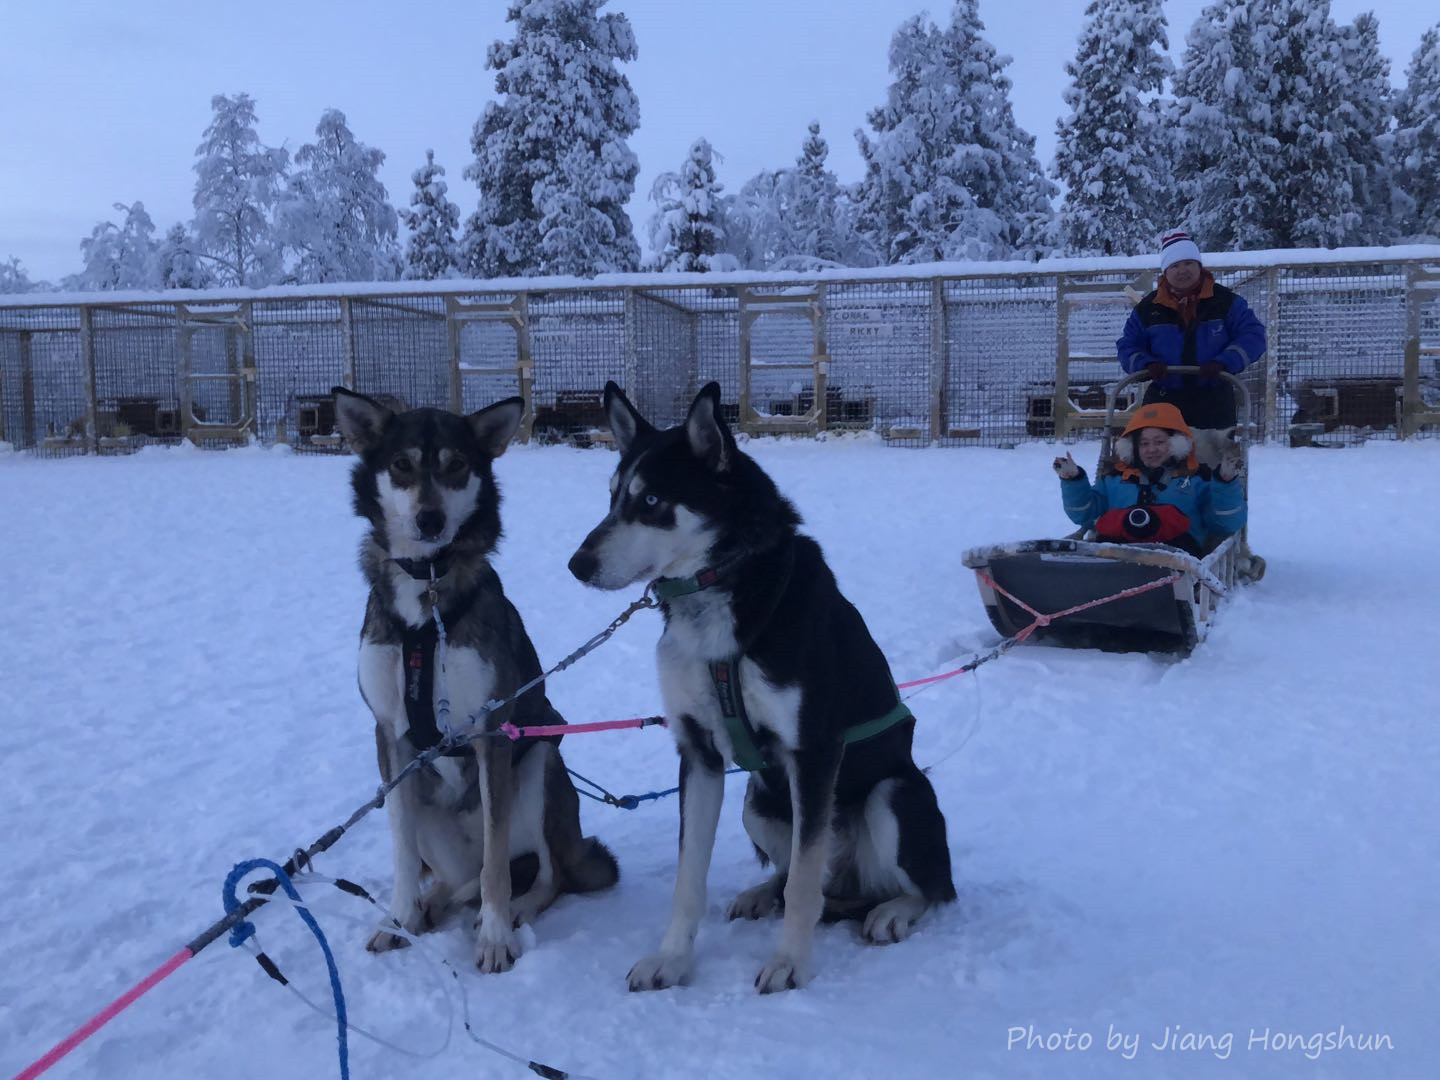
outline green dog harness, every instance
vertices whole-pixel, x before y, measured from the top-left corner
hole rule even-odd
[[[734,763],[749,773],[772,767],[756,743],[756,733],[745,708],[740,683],[738,656],[728,660],[711,662],[709,668],[722,716],[730,739]],[[710,588],[720,580],[727,568],[740,560],[740,556],[723,565],[704,569],[693,575],[681,578],[657,578],[651,584],[650,589],[658,600],[665,602]],[[843,741],[846,746],[872,738],[914,715],[900,699],[897,691],[897,704],[881,717],[854,725],[846,730]]]
[[[709,667],[723,719],[730,739],[734,764],[750,773],[772,766],[756,745],[755,731],[744,705],[740,684],[739,663],[737,659],[711,662]],[[844,741],[846,746],[874,737],[912,716],[910,709],[898,699],[896,705],[881,717],[852,726],[845,731]]]

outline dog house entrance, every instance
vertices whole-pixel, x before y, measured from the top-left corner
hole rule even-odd
[[[195,440],[247,441],[254,433],[256,366],[245,304],[205,305],[177,305],[181,396],[180,434]]]
[[[527,298],[523,293],[508,299],[477,301],[461,297],[447,297],[450,357],[450,408],[457,413],[467,413],[500,398],[517,395],[524,399],[524,411],[516,439],[522,442],[529,441],[534,421],[533,364],[529,339]]]
[[[817,432],[826,426],[826,385],[829,361],[826,351],[822,307],[823,285],[774,289],[739,288],[740,380],[739,426],[749,433]]]

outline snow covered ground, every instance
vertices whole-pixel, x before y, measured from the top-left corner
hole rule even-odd
[[[659,941],[671,893],[677,810],[674,798],[629,812],[585,802],[585,824],[620,856],[623,882],[608,895],[565,899],[538,921],[528,953],[504,976],[470,974],[468,930],[455,927],[428,940],[463,971],[478,1031],[522,1055],[591,1076],[1430,1077],[1440,1056],[1439,891],[1440,666],[1435,662],[1440,593],[1434,542],[1440,442],[1330,450],[1261,449],[1254,454],[1252,543],[1269,561],[1269,577],[1225,606],[1211,638],[1186,662],[1028,647],[916,697],[918,760],[935,768],[961,899],[896,948],[865,948],[845,925],[819,931],[816,979],[807,990],[759,999],[749,985],[777,935],[775,924],[725,923],[723,904],[759,877],[738,816],[743,777],[730,778],[693,986],[656,995],[625,992],[627,967]],[[344,460],[257,450],[213,453],[155,450],[124,459],[0,459],[0,757],[5,769],[0,887],[0,1072],[15,1072],[220,915],[220,882],[233,863],[259,854],[282,859],[365,801],[376,784],[370,719],[355,690],[354,651],[363,602]],[[969,545],[1067,532],[1049,462],[1055,449],[898,451],[861,440],[749,444],[797,504],[903,680],[947,668],[995,641],[960,553]],[[55,1077],[321,1077],[335,1075],[335,1030],[221,941],[184,967],[52,1071]],[[518,447],[498,463],[508,531],[497,564],[547,663],[603,627],[631,596],[586,591],[563,568],[568,554],[604,511],[610,453]],[[454,981],[419,949],[374,958],[362,950],[374,912],[361,901],[317,888],[313,905],[335,948],[353,1020],[416,1052],[444,1043]],[[658,709],[652,654],[659,618],[648,612],[549,689],[571,721],[624,718]],[[567,762],[619,792],[671,786],[676,763],[668,735],[654,729],[568,738]],[[458,1027],[439,1061],[415,1061],[352,1036],[353,1076],[530,1075],[470,1042]],[[261,943],[308,995],[327,1001],[322,960],[294,913],[275,905],[256,917]],[[320,862],[388,896],[388,834],[377,812]]]

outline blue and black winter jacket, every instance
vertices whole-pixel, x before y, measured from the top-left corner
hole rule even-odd
[[[1234,376],[1256,361],[1266,350],[1265,328],[1242,297],[1207,276],[1196,309],[1196,322],[1185,328],[1179,311],[1164,287],[1146,295],[1130,314],[1117,345],[1118,362],[1127,373],[1141,371],[1156,360],[1168,365],[1198,365],[1215,360]],[[1187,385],[1183,376],[1168,376],[1157,383],[1169,391]],[[1193,385],[1212,385],[1216,381],[1195,376]]]
[[[1110,474],[1091,484],[1083,471],[1077,477],[1061,480],[1062,505],[1071,522],[1088,529],[1093,528],[1105,511],[1132,507],[1146,502],[1177,507],[1190,521],[1189,533],[1197,546],[1203,545],[1207,537],[1214,534],[1228,535],[1239,531],[1246,524],[1247,514],[1243,485],[1238,479],[1227,482],[1198,473],[1171,472],[1156,483],[1144,486],[1149,489],[1143,497],[1139,473],[1127,469],[1128,475]]]

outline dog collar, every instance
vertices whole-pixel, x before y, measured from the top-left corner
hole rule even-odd
[[[708,589],[719,583],[726,573],[755,553],[747,551],[743,551],[724,562],[712,567],[705,568],[692,575],[684,577],[662,577],[654,579],[649,587],[654,596],[662,602]]]
[[[451,553],[448,546],[429,558],[418,559],[394,558],[390,560],[415,580],[425,582],[442,577],[448,572],[451,564]]]
[[[659,601],[668,601],[675,598],[696,593],[712,586],[719,581],[721,574],[719,568],[706,568],[693,575],[685,577],[660,577],[651,582],[650,589]]]

